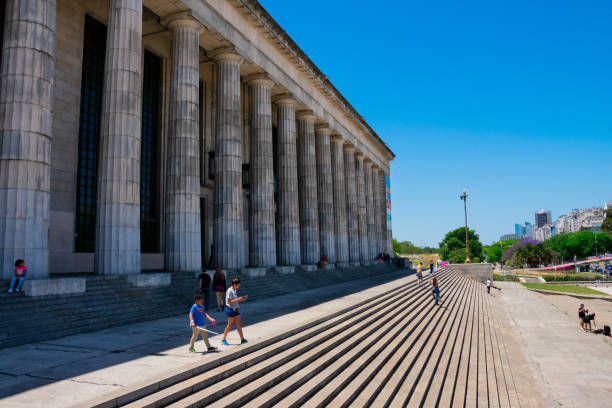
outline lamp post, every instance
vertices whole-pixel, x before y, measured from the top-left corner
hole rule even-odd
[[[464,201],[465,224],[466,239],[466,256],[465,263],[470,263],[469,254],[469,248],[468,233],[467,212],[467,196],[466,189],[464,189],[462,195],[460,195],[460,199]]]

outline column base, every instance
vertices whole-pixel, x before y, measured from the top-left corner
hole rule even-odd
[[[356,261],[352,261],[349,263],[351,267],[357,267],[361,266],[361,263],[359,261],[355,262]]]
[[[319,267],[315,264],[316,265],[301,265],[299,266],[303,269],[301,270],[312,272],[312,271],[316,271],[318,268]]]
[[[364,266],[368,266],[372,263],[369,261],[361,261],[361,265]]]
[[[23,289],[25,296],[32,297],[52,295],[61,295],[66,294],[85,293],[86,289],[86,278],[61,278],[59,279],[40,279],[26,280],[23,285]]]
[[[171,284],[171,273],[149,273],[145,274],[132,274],[126,275],[126,281],[131,285],[135,287],[157,287],[166,286]]]
[[[331,270],[336,269],[336,265],[334,264],[327,264],[326,266],[322,267],[322,269],[326,269]]]
[[[337,268],[348,268],[350,266],[348,262],[338,262],[335,264]]]
[[[265,267],[249,267],[247,268],[243,268],[242,267],[241,272],[248,276],[253,277],[262,277],[266,276],[267,268]]]
[[[276,266],[276,272],[283,274],[291,274],[295,273],[295,266]]]

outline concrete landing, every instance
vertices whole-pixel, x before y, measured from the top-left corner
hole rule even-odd
[[[528,365],[546,401],[546,406],[555,407],[609,407],[612,393],[612,374],[610,370],[612,363],[612,340],[601,335],[582,331],[579,326],[577,312],[580,303],[585,303],[590,310],[602,318],[597,320],[599,325],[612,323],[609,302],[601,300],[580,300],[569,296],[540,294],[526,289],[520,284],[505,282],[495,282],[496,286],[502,287],[499,298],[509,316],[508,322],[527,360]]]
[[[228,337],[229,347],[221,346],[219,353],[188,353],[187,348],[191,332],[188,323],[187,308],[183,315],[124,326],[48,341],[0,350],[0,406],[19,408],[50,407],[64,407],[84,402],[101,395],[175,371],[181,367],[201,363],[237,346],[239,338],[234,329]],[[241,306],[245,337],[250,340],[256,340],[279,332],[346,307],[357,302],[385,292],[399,284],[414,278],[400,271],[353,281],[246,303]],[[217,319],[217,326],[207,328],[221,334],[226,322],[225,313],[212,311],[211,315]],[[219,346],[221,336],[210,333],[212,345]],[[196,344],[196,349],[201,351],[205,348],[200,339]],[[29,318],[36,318],[41,315],[32,314]],[[249,294],[240,290],[238,294]]]

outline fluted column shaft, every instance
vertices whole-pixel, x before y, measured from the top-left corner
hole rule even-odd
[[[96,218],[95,269],[97,274],[126,274],[141,273],[140,239],[140,194],[141,118],[142,100],[141,91],[142,71],[141,54],[142,32],[142,0],[128,2],[120,0],[110,0],[107,35],[104,84],[98,169],[98,188]]]
[[[331,139],[330,147],[331,155],[333,190],[334,208],[334,229],[336,244],[336,263],[349,263],[347,220],[346,191],[343,144],[345,142],[340,138],[334,135]]]
[[[374,167],[372,170],[373,202],[374,210],[374,233],[375,231],[374,239],[376,256],[383,252],[383,248],[381,239],[382,233],[382,213],[381,198],[382,190],[381,192],[379,169]]]
[[[388,250],[386,240],[387,242],[387,226],[386,203],[386,193],[385,174],[382,170],[379,175],[380,200],[379,205],[381,209],[381,215],[380,222],[381,226],[380,235],[380,246],[382,251],[386,253],[390,253]]]
[[[199,119],[198,115],[199,105],[199,33],[202,27],[199,23],[189,18],[182,18],[170,21],[169,26],[172,33],[170,92],[170,105],[168,133],[167,176],[165,215],[165,263],[167,271],[201,271],[200,190]]]
[[[10,279],[13,275],[14,264],[17,258],[24,259],[28,268],[28,277],[48,277],[48,244],[52,118],[55,42],[56,0],[7,0],[6,4],[5,29],[2,47],[3,55],[0,73],[0,268],[0,279]]]
[[[349,258],[350,262],[356,263],[360,261],[359,217],[359,210],[357,200],[357,186],[355,170],[355,149],[351,146],[345,146],[344,151],[345,178],[346,186],[347,214],[348,245],[349,249]]]
[[[317,179],[316,158],[314,123],[315,117],[309,112],[301,112],[297,115],[298,125],[298,168],[299,190],[300,218],[301,251],[303,264],[316,264],[320,259],[320,247],[318,217]]]
[[[356,175],[357,197],[358,211],[359,235],[360,261],[363,263],[369,263],[369,256],[368,227],[367,226],[366,201],[364,167],[364,157],[362,153],[356,153]]]
[[[330,142],[330,128],[323,126],[319,126],[315,129],[316,137],[316,150],[317,180],[318,186],[317,190],[319,217],[320,252],[328,257],[329,263],[335,264],[336,260],[336,252],[335,248],[336,244],[334,230],[335,226],[334,221],[334,202]]]
[[[297,151],[295,109],[295,101],[287,97],[275,100],[278,107],[278,161],[277,174],[278,214],[277,241],[277,260],[279,265],[299,265],[301,261],[299,210]]]
[[[217,64],[217,89],[215,170],[214,227],[214,261],[216,265],[225,269],[243,268],[243,203],[242,180],[242,143],[240,111],[240,64],[242,60],[237,54],[224,50],[213,57]]]
[[[250,123],[250,143],[251,149],[250,176],[250,265],[254,267],[267,267],[276,265],[275,217],[274,206],[273,142],[272,127],[271,94],[272,81],[261,75],[256,75],[249,80]]]
[[[364,162],[364,175],[365,185],[366,207],[367,219],[368,241],[368,256],[370,260],[374,259],[377,254],[376,249],[376,243],[375,216],[373,192],[372,162],[367,158]]]

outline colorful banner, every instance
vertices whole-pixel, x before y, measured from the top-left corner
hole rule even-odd
[[[388,230],[392,230],[392,226],[391,205],[391,196],[390,179],[389,177],[385,175],[385,180],[386,202],[386,210],[387,228]]]

